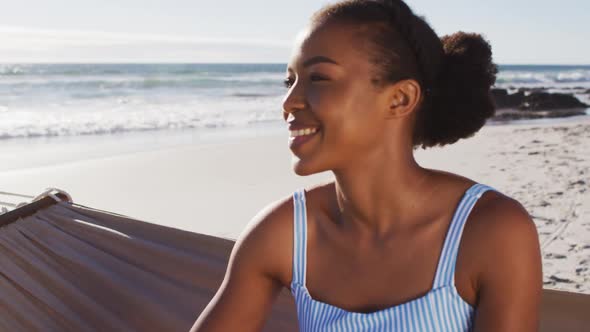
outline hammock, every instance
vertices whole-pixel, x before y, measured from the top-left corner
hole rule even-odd
[[[217,290],[223,278],[233,241],[162,226],[73,203],[70,197],[61,190],[54,194],[50,190],[36,197],[31,203],[12,206],[16,209],[0,214],[0,331],[188,331]],[[590,295],[544,289],[541,316],[541,331],[586,331],[590,324]],[[292,295],[283,289],[274,305],[263,331],[297,331],[297,320]]]

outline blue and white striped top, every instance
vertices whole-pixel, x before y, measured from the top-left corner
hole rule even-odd
[[[472,331],[475,314],[475,309],[460,297],[455,286],[454,275],[459,244],[466,219],[479,197],[486,191],[496,189],[482,184],[476,183],[465,192],[454,214],[447,233],[439,260],[432,289],[424,296],[398,305],[370,313],[352,312],[313,299],[306,288],[307,220],[306,222],[305,190],[301,189],[294,193],[294,240],[293,271],[291,290],[295,300],[300,331],[305,332],[314,331],[369,331],[374,332],[383,331]]]

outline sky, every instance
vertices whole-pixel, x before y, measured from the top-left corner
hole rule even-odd
[[[212,62],[264,63],[287,63],[296,35],[306,24],[312,13],[331,1],[321,0],[227,0],[223,1],[177,0],[0,0],[0,63],[23,63],[34,62],[63,63],[130,62],[135,63],[156,62],[160,63],[175,62],[193,63]],[[423,15],[439,35],[462,31],[482,33],[491,43],[495,62],[502,64],[590,64],[590,1],[586,0],[502,0],[486,1],[464,0],[406,0],[417,14]]]

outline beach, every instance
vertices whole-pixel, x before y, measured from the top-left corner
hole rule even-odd
[[[145,132],[120,135],[91,135],[72,138],[16,139],[5,140],[0,158],[0,191],[37,196],[47,187],[56,187],[70,193],[75,203],[175,228],[227,238],[235,239],[255,214],[270,203],[291,194],[297,189],[332,180],[330,172],[303,177],[294,174],[291,167],[291,154],[287,146],[287,129],[283,124],[266,124],[243,130]],[[524,121],[498,125],[485,125],[475,136],[448,146],[415,151],[416,160],[423,166],[456,173],[488,185],[517,200],[526,208],[537,226],[543,253],[544,284],[546,288],[590,293],[590,116],[546,121]]]

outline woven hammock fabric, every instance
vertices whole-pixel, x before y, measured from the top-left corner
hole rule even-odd
[[[232,241],[165,227],[65,202],[60,202],[0,228],[0,331],[188,331],[214,294],[222,281],[230,251],[233,245]],[[285,290],[280,296],[264,331],[297,331],[297,326],[294,305],[289,293]]]

